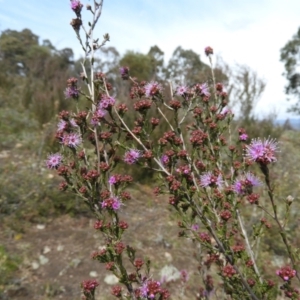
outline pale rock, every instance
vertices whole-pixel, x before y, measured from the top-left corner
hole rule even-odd
[[[119,281],[119,280],[115,275],[111,274],[109,275],[108,275],[104,278],[104,282],[110,285],[113,285],[118,283]]]
[[[57,251],[63,251],[64,250],[64,246],[62,245],[58,245],[57,247]]]
[[[39,257],[39,261],[41,265],[44,265],[48,263],[49,262],[49,258],[45,257],[47,256],[41,255]]]
[[[38,262],[37,261],[33,261],[31,264],[31,266],[33,270],[37,270],[39,267],[40,266]]]
[[[171,265],[167,265],[163,267],[160,272],[161,280],[162,282],[166,282],[175,281],[179,279],[180,279],[181,275],[180,272],[175,266]]]
[[[45,227],[45,224],[37,224],[36,228],[37,226],[37,229],[41,230],[45,229],[46,225]]]
[[[173,259],[172,255],[168,252],[165,252],[164,257],[165,255],[166,260],[169,262],[171,262]]]
[[[98,277],[98,273],[95,271],[91,271],[89,274],[90,277],[95,277],[93,278]]]
[[[43,254],[46,254],[50,252],[51,251],[50,247],[46,246],[45,246],[43,250]]]
[[[77,258],[76,258],[72,260],[70,264],[72,267],[77,268],[80,263],[81,263],[81,259]]]

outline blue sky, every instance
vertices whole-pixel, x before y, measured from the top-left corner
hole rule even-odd
[[[296,32],[300,24],[300,0],[293,0],[180,0],[105,0],[102,15],[95,34],[101,38],[107,31],[111,37],[110,45],[116,47],[121,54],[129,49],[146,53],[152,45],[158,45],[165,53],[166,58],[170,57],[174,49],[179,45],[186,49],[191,49],[198,53],[202,54],[205,46],[209,45],[214,48],[216,54],[220,56],[231,65],[235,63],[247,65],[257,72],[259,76],[265,79],[267,83],[267,87],[256,109],[257,113],[262,116],[275,111],[279,117],[287,117],[286,109],[289,104],[285,99],[284,90],[285,80],[281,75],[284,71],[283,64],[279,62],[280,49]],[[21,30],[25,28],[29,28],[42,39],[48,39],[59,49],[70,47],[79,55],[80,49],[73,31],[69,23],[73,15],[69,5],[69,0],[0,0],[0,31],[7,29]],[[88,14],[84,14],[84,19],[88,21]],[[92,2],[82,0],[83,4]],[[202,55],[204,62],[206,58]]]

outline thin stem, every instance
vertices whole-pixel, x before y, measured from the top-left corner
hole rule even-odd
[[[291,260],[293,268],[294,269],[296,270],[296,276],[299,282],[300,280],[300,274],[298,270],[297,264],[290,245],[286,236],[286,233],[283,227],[280,222],[279,218],[278,217],[276,203],[275,205],[273,190],[270,183],[269,170],[267,165],[261,164],[260,167],[262,171],[265,176],[265,181],[268,189],[268,193],[273,211],[274,215],[273,218],[277,224],[279,228],[280,232],[279,233],[282,239],[282,240],[286,247],[289,257]]]
[[[240,214],[238,209],[236,209],[236,212],[242,233],[245,239],[247,247],[247,251],[250,256],[253,263],[254,269],[256,273],[259,278],[260,283],[263,283],[260,273],[257,266],[254,254],[249,241],[248,235],[246,231],[243,223],[242,218]]]
[[[114,106],[114,111],[121,122],[122,124],[131,135],[137,142],[145,151],[149,151],[148,150],[145,146],[141,141],[140,139],[136,137],[133,133],[128,127],[116,110]],[[158,158],[154,158],[154,160],[163,171],[165,174],[170,175],[171,175],[164,167]]]

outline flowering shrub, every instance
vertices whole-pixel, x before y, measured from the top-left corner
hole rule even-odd
[[[271,183],[269,165],[275,162],[279,144],[273,139],[254,139],[249,143],[246,129],[240,128],[237,133],[230,133],[230,124],[234,116],[228,107],[227,95],[222,84],[216,82],[212,71],[212,82],[198,83],[192,86],[182,85],[175,88],[156,82],[139,82],[132,78],[128,67],[120,67],[120,76],[132,83],[130,94],[134,111],[129,112],[127,106],[110,95],[112,87],[103,73],[94,71],[93,65],[95,52],[109,40],[107,33],[100,45],[92,34],[101,13],[103,1],[94,2],[94,7],[87,6],[93,17],[88,31],[83,24],[81,17],[82,3],[72,0],[71,7],[77,16],[71,23],[85,52],[85,58],[82,63],[81,87],[75,77],[68,80],[65,95],[76,103],[85,99],[90,105],[85,111],[61,111],[56,136],[62,152],[49,155],[46,164],[48,168],[56,170],[63,179],[59,187],[63,191],[68,189],[80,196],[97,217],[94,228],[105,236],[106,247],[92,253],[92,259],[99,261],[118,278],[120,285],[113,287],[111,294],[120,299],[167,299],[171,294],[163,287],[163,283],[152,278],[149,261],[145,261],[138,257],[134,248],[124,243],[123,234],[130,225],[122,219],[122,207],[131,197],[126,188],[134,179],[125,172],[132,164],[157,172],[158,181],[155,191],[156,195],[169,194],[169,202],[179,217],[180,237],[189,238],[201,245],[200,265],[204,288],[200,288],[198,299],[218,298],[216,293],[219,288],[233,299],[271,299],[276,293],[276,285],[263,273],[263,269],[258,264],[253,245],[263,233],[263,224],[267,229],[269,224],[265,218],[251,233],[246,229],[242,214],[243,205],[257,205],[277,226],[286,249],[288,266],[283,267],[275,273],[284,281],[281,287],[286,297],[297,300],[299,291],[293,286],[293,279],[300,281],[297,269],[299,259],[286,236],[285,226],[291,202],[287,203],[287,211],[283,221],[277,210],[274,188]],[[83,299],[95,299],[94,292],[99,283],[93,280],[82,282]],[[259,202],[259,195],[253,191],[264,184],[268,194],[271,210]],[[169,129],[158,139],[153,139],[153,132],[164,121]],[[127,113],[135,114],[135,121],[132,129],[124,120]],[[207,47],[205,52],[212,67],[213,48]],[[171,91],[171,99],[166,99],[163,91],[168,87]],[[116,166],[123,166],[124,174],[116,174]],[[157,112],[157,118],[150,117],[150,108]],[[189,279],[185,270],[182,274],[183,282]],[[255,164],[259,167],[263,181],[256,172]],[[86,41],[81,40],[81,30],[85,33]],[[125,267],[125,261],[130,262],[130,267]],[[87,66],[90,71],[87,75]]]

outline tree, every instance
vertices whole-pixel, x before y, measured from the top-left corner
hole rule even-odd
[[[228,77],[227,89],[230,106],[233,107],[238,118],[243,120],[248,121],[254,117],[254,109],[262,95],[266,85],[265,81],[259,77],[257,73],[247,66],[243,65],[237,65],[234,67],[227,67],[226,73]]]
[[[284,71],[283,76],[287,78],[288,83],[285,88],[285,92],[288,96],[292,96],[296,98],[297,102],[290,107],[288,111],[293,112],[300,115],[300,55],[300,26],[298,32],[293,36],[291,40],[286,43],[286,44],[281,50],[280,60],[284,63],[285,73]],[[287,99],[290,100],[290,98]]]
[[[139,80],[147,80],[147,81],[152,79],[153,71],[153,66],[151,57],[149,55],[140,53],[138,52],[131,51],[127,51],[120,61],[120,65],[129,67],[131,76],[135,77]]]
[[[0,37],[0,64],[2,71],[6,70],[6,74],[25,74],[28,69],[26,62],[26,55],[29,50],[33,47],[38,46],[38,36],[34,34],[28,29],[25,29],[19,32],[14,30],[7,30],[3,31]]]
[[[153,80],[162,79],[163,73],[162,75],[164,64],[164,53],[157,45],[151,47],[148,53],[148,55],[151,59],[152,67],[152,78]]]
[[[166,75],[166,79],[170,79],[177,84],[184,84],[188,82],[191,83],[198,83],[200,80],[200,74],[204,72],[209,69],[207,65],[203,63],[200,59],[200,55],[199,55],[192,50],[185,50],[179,45],[174,51],[172,56],[168,63],[165,71]]]
[[[72,49],[68,48],[58,50],[53,46],[49,40],[44,40],[40,45],[38,36],[33,33],[28,28],[21,31],[9,30],[3,31],[0,37],[0,105],[6,107],[13,107],[14,109],[27,110],[41,125],[46,123],[51,120],[58,111],[69,106],[68,102],[64,98],[63,91],[66,85],[66,80],[74,70],[73,66],[74,62],[73,53]]]

